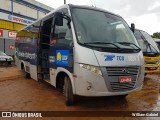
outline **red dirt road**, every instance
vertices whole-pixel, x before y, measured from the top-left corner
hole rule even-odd
[[[125,100],[119,97],[100,97],[96,98],[90,97],[92,98],[84,97],[78,97],[78,100],[74,106],[69,107],[65,106],[63,94],[52,86],[47,83],[43,82],[37,82],[32,79],[26,79],[22,78],[22,73],[15,67],[12,67],[8,68],[0,68],[0,71],[4,72],[0,72],[0,111],[87,111],[101,111],[160,111],[160,80],[158,76],[154,75],[147,76],[145,79],[144,84],[143,90],[133,93],[127,96]],[[73,120],[77,119],[84,120],[92,120],[96,119],[101,120],[154,120],[159,120],[160,118],[154,117],[123,117],[119,118],[115,117],[70,117],[65,118],[62,114],[62,117],[39,118],[35,118],[37,119],[48,120],[57,119],[64,120],[62,119]],[[0,118],[1,119],[8,120],[21,120],[22,118]],[[15,76],[20,76],[11,80],[13,74]],[[26,120],[30,120],[32,118],[23,118]],[[4,81],[4,78],[8,78],[6,79]]]

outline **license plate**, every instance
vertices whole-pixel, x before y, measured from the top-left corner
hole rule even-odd
[[[157,68],[154,67],[150,67],[150,70],[155,70]]]
[[[132,77],[130,76],[120,76],[119,79],[120,84],[121,83],[125,83],[132,82]]]

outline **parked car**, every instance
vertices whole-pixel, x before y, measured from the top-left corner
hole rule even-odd
[[[0,63],[8,62],[6,63],[11,64],[13,62],[13,58],[12,57],[5,54],[4,52],[0,51]]]

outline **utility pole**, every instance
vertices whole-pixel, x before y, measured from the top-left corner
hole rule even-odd
[[[13,0],[11,0],[11,13],[13,16]]]
[[[5,38],[4,41],[4,54],[6,51],[6,47]]]
[[[66,0],[64,0],[64,4],[66,4]]]

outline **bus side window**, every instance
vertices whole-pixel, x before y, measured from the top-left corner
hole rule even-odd
[[[53,36],[52,34],[51,45],[56,45],[70,47],[72,42],[71,31],[68,26],[67,23],[68,25],[68,21],[65,19],[63,19],[63,26],[59,26],[55,25],[54,32]]]

